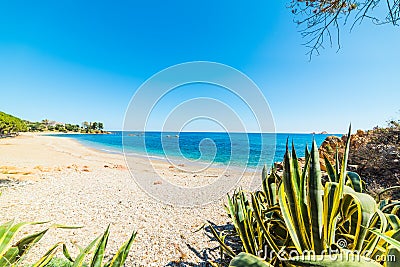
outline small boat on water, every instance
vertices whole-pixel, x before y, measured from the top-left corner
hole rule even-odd
[[[166,135],[167,138],[179,138],[179,135]]]

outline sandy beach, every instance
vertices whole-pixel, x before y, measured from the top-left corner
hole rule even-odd
[[[229,220],[223,209],[223,199],[204,206],[192,208],[182,208],[164,204],[145,193],[133,180],[126,165],[123,155],[106,153],[86,147],[71,139],[33,134],[24,134],[15,138],[0,139],[0,189],[3,193],[0,200],[1,223],[14,219],[18,221],[49,221],[62,224],[85,226],[75,230],[52,230],[42,239],[39,253],[44,253],[54,242],[65,241],[73,254],[78,252],[73,243],[84,246],[104,231],[108,224],[111,224],[111,233],[107,250],[110,255],[128,238],[132,231],[137,231],[138,235],[130,253],[126,266],[178,266],[178,262],[185,264],[180,266],[205,266],[204,263],[219,256],[218,245],[205,230],[196,231],[208,220],[219,225],[225,225]],[[180,170],[166,162],[158,160],[154,164],[155,168],[162,172],[167,177],[171,177],[171,182],[181,185],[195,184],[199,186],[212,183],[220,173],[221,169],[210,169],[194,175]],[[145,175],[148,171],[145,166],[143,157],[134,157],[136,172]],[[27,233],[32,229],[43,229],[43,227],[26,227],[23,232]],[[238,170],[230,170],[225,176],[235,175]],[[162,187],[162,182],[155,181],[151,185]],[[254,174],[250,172],[245,174],[250,179]]]

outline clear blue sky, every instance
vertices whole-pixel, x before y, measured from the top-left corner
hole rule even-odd
[[[254,1],[120,1],[112,3],[107,1],[0,1],[0,110],[31,120],[50,119],[63,122],[103,121],[107,129],[121,129],[125,111],[130,99],[139,85],[156,72],[175,64],[196,60],[220,62],[238,69],[246,74],[259,85],[270,105],[278,132],[306,132],[317,131],[344,132],[351,121],[356,128],[370,128],[398,115],[400,94],[399,82],[400,42],[399,28],[390,26],[374,26],[367,22],[350,33],[344,28],[341,38],[342,48],[337,54],[335,48],[327,48],[309,62],[303,42],[289,10],[285,9],[286,1]],[[222,94],[215,93],[216,98],[231,101]],[[197,95],[200,88],[193,86],[193,95]]]

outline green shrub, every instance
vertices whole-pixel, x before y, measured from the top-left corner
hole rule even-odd
[[[18,118],[6,113],[0,111],[0,134],[9,134],[14,132],[27,131],[27,127],[25,123],[25,122]]]

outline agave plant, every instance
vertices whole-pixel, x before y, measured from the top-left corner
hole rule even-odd
[[[350,129],[341,163],[337,151],[334,165],[325,156],[325,163],[327,167],[327,181],[323,183],[317,144],[313,142],[311,152],[306,147],[304,167],[300,167],[294,144],[291,153],[287,144],[283,165],[283,172],[280,176],[274,168],[268,175],[265,167],[262,174],[262,190],[249,193],[240,190],[228,197],[227,211],[235,228],[235,232],[240,238],[243,252],[236,256],[235,250],[224,243],[225,236],[211,227],[213,234],[220,244],[221,248],[228,256],[233,258],[230,266],[251,266],[241,263],[249,260],[256,266],[335,266],[339,264],[345,266],[395,266],[396,262],[385,261],[384,255],[399,254],[400,248],[393,240],[400,240],[400,221],[397,213],[400,209],[400,202],[382,201],[378,204],[372,197],[364,192],[364,184],[360,177],[357,173],[346,171],[350,142]],[[351,255],[361,255],[357,261],[347,260],[339,263],[336,256],[346,252]],[[308,259],[303,256],[307,253],[313,253],[319,257],[315,259]]]
[[[110,231],[109,230],[110,226],[108,226],[104,234],[94,240],[85,248],[79,248],[80,252],[78,256],[73,260],[65,245],[63,251],[66,258],[72,263],[72,267],[81,267],[86,266],[85,260],[93,251],[93,256],[89,262],[88,266],[93,267],[119,267],[123,266],[126,260],[130,250],[132,244],[136,236],[136,232],[133,232],[129,240],[124,243],[117,252],[112,259],[103,264],[105,251],[107,244]]]
[[[124,265],[132,244],[136,236],[136,232],[133,232],[129,240],[123,244],[112,259],[105,263],[103,263],[104,255],[109,235],[109,227],[107,227],[105,233],[90,243],[87,247],[83,249],[79,247],[80,254],[73,260],[65,244],[61,242],[54,245],[42,256],[43,257],[31,266],[34,267],[44,267],[52,260],[59,247],[62,246],[63,253],[67,260],[71,262],[71,267],[83,267],[87,266],[94,267],[120,267]],[[12,241],[16,235],[23,226],[37,224],[43,224],[41,223],[23,223],[15,224],[11,221],[0,226],[0,267],[9,267],[20,266],[27,253],[44,235],[49,229],[44,230],[25,237],[18,241],[12,245]],[[66,228],[71,229],[78,227],[73,227],[58,225],[52,225],[51,228]],[[93,256],[88,265],[85,259],[93,252]]]
[[[44,224],[44,222],[35,222],[14,223],[14,221],[9,221],[0,226],[0,267],[19,266],[24,259],[30,249],[36,244],[37,244],[50,228],[60,228],[75,229],[80,227],[74,227],[59,225],[53,225],[48,228],[44,230],[24,237],[18,241],[15,242],[14,240],[16,236],[24,226],[31,225]],[[36,267],[41,267],[46,265],[54,256],[59,246],[66,246],[62,243],[57,243],[48,250],[36,263],[31,266]]]
[[[83,249],[79,247],[80,253],[75,259],[72,258],[65,244],[62,242],[57,243],[50,248],[32,267],[44,267],[52,261],[59,247],[62,247],[63,253],[64,255],[73,267],[84,267],[88,266],[85,261],[88,255],[93,252],[93,256],[89,263],[89,267],[120,267],[124,265],[132,244],[136,236],[136,232],[133,232],[129,240],[123,244],[112,259],[105,263],[103,263],[104,255],[109,235],[109,225],[104,234],[96,239]],[[44,230],[28,235],[17,241],[14,240],[17,235],[24,226],[43,224],[47,222],[32,222],[14,223],[14,221],[10,221],[0,225],[0,267],[15,267],[20,266],[30,249],[40,241],[50,228],[75,229],[82,227],[77,226],[69,226],[54,224]]]

